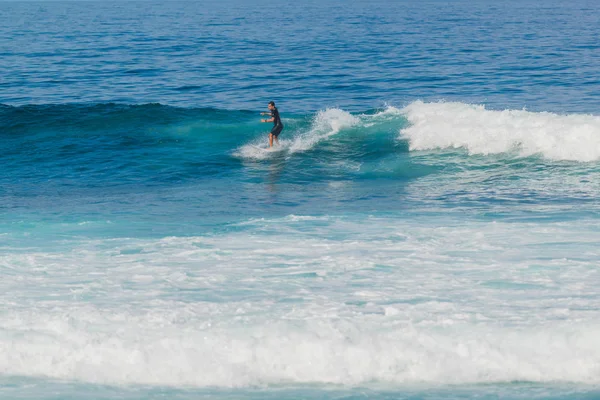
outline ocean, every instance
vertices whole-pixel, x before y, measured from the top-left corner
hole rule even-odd
[[[59,1],[0,1],[0,378],[1,399],[267,399],[600,399],[600,77],[600,10],[594,1],[389,0],[209,1]],[[277,152],[264,152],[270,125],[259,122],[268,102],[275,101],[285,125]]]

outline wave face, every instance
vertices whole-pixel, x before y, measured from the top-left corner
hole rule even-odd
[[[400,113],[385,111],[366,114],[352,114],[340,109],[328,109],[313,115],[283,115],[286,129],[281,136],[280,152],[268,153],[258,147],[266,148],[269,125],[260,125],[258,113],[208,109],[183,109],[154,104],[140,105],[103,104],[99,105],[75,105],[4,107],[0,109],[1,137],[7,145],[2,183],[8,196],[4,198],[4,207],[59,207],[68,197],[88,214],[105,199],[118,200],[129,213],[142,201],[154,202],[156,191],[188,191],[199,190],[191,197],[206,207],[222,208],[203,195],[209,189],[220,193],[228,185],[239,187],[267,181],[284,185],[283,196],[293,193],[287,189],[295,185],[336,185],[358,179],[367,182],[372,178],[384,178],[404,181],[429,173],[429,167],[416,168],[410,167],[407,143],[396,139],[398,128],[407,123]],[[224,204],[233,210],[242,203],[232,199]],[[263,204],[259,193],[249,193],[256,203]],[[223,206],[222,192],[214,197],[214,201]],[[132,192],[138,197],[133,203]]]

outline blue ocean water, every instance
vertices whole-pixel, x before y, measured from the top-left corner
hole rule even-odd
[[[599,9],[593,1],[470,1],[261,1],[224,0],[195,2],[0,1],[0,214],[0,398],[5,399],[300,399],[405,399],[507,398],[590,399],[600,397],[600,216]],[[268,125],[259,122],[269,100],[277,101],[285,127],[277,152],[266,152]]]

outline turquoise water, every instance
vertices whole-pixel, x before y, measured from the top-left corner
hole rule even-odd
[[[490,2],[317,1],[279,2],[226,0],[218,2],[0,2],[0,67],[4,71],[0,96],[0,132],[3,166],[0,180],[0,397],[4,399],[98,398],[103,399],[320,399],[595,398],[600,396],[600,275],[598,269],[600,234],[600,122],[597,71],[599,57],[596,4],[589,2]],[[285,127],[277,152],[265,152],[267,126],[259,121],[269,99],[277,101]]]

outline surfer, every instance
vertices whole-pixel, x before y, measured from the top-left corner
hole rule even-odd
[[[280,118],[279,112],[273,101],[269,101],[268,106],[270,112],[264,112],[260,115],[269,115],[272,117],[269,119],[261,119],[261,122],[273,122],[274,125],[269,135],[269,145],[272,149],[273,145],[273,140],[275,140],[276,144],[279,145],[278,137],[283,129],[283,125]]]

